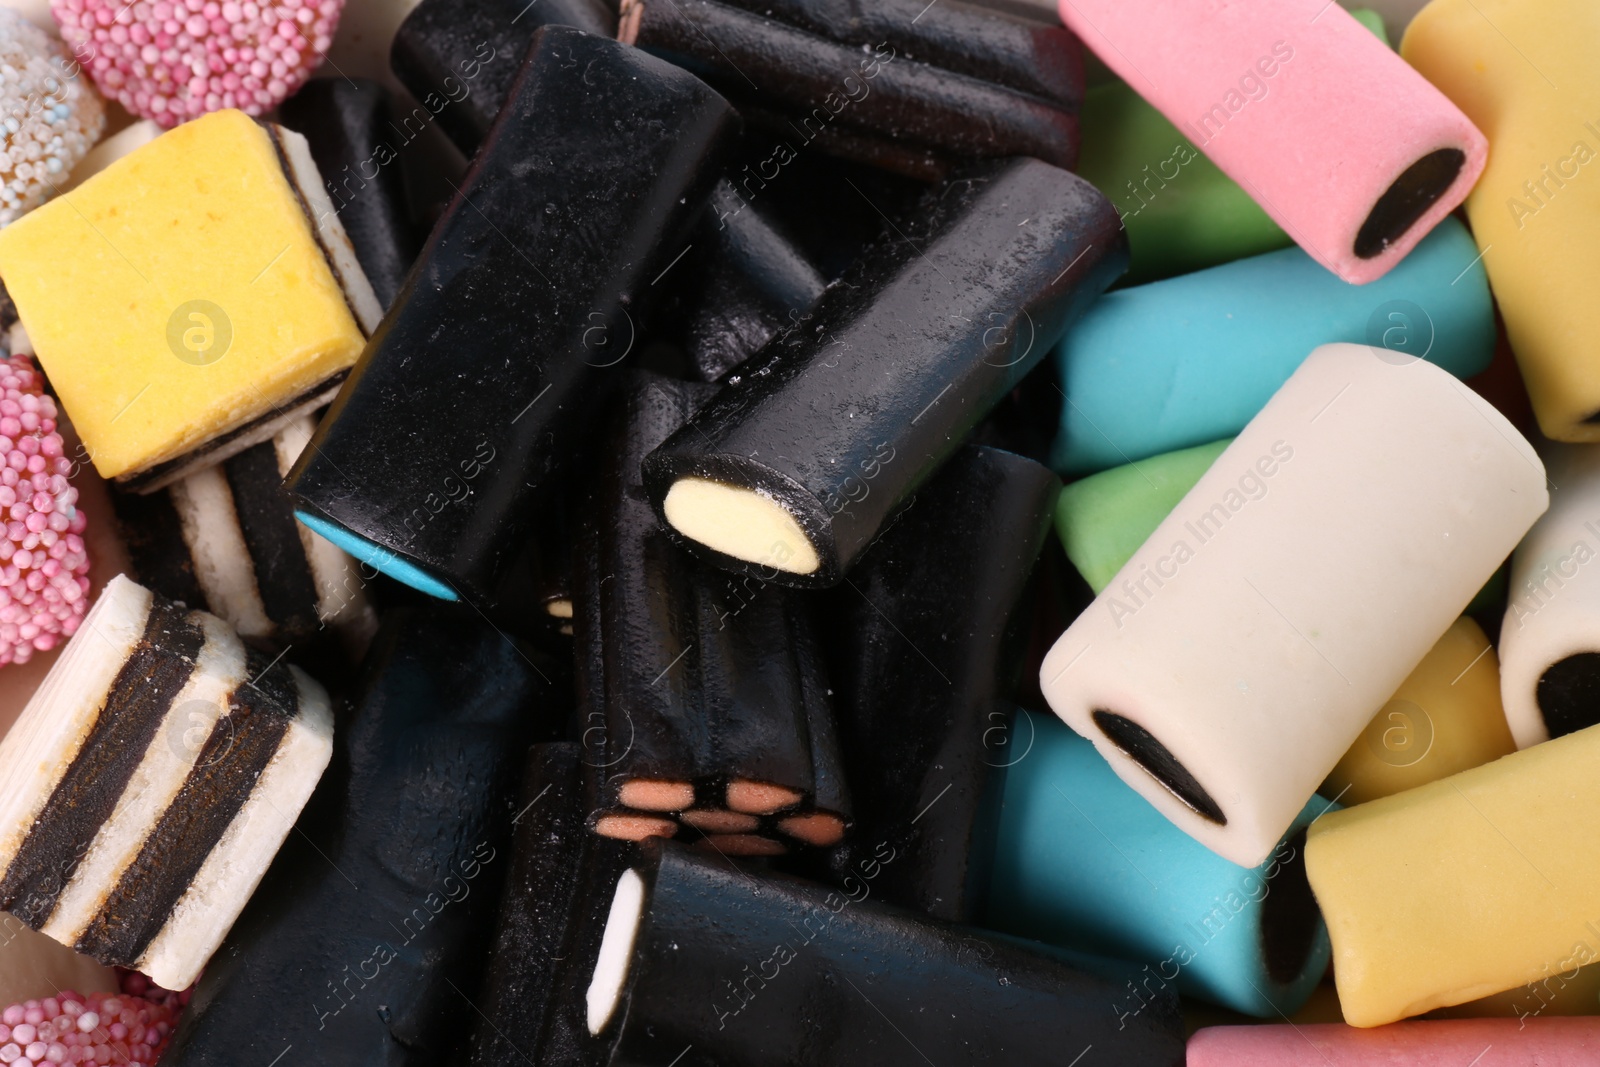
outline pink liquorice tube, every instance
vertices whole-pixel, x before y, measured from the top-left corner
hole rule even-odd
[[[1470,1067],[1591,1067],[1600,1061],[1600,1017],[1543,1017],[1407,1021],[1366,1029],[1340,1024],[1236,1026],[1213,1027],[1196,1031],[1187,1044],[1187,1067]]]
[[[1484,166],[1488,142],[1461,111],[1354,18],[1330,0],[1059,0],[1062,19],[1102,60],[1164,114],[1264,208],[1305,251],[1346,281],[1361,285],[1382,276],[1465,197]],[[1167,180],[1172,185],[1186,180],[1181,172]]]

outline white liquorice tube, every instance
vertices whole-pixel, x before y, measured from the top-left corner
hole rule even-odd
[[[1600,723],[1600,444],[1550,444],[1543,450],[1552,490],[1551,506],[1518,547],[1513,558],[1510,592],[1500,638],[1502,703],[1517,746],[1523,748]]]
[[[1119,775],[1186,832],[1225,858],[1246,867],[1260,864],[1343,753],[1548,505],[1543,468],[1535,451],[1497,411],[1445,371],[1366,345],[1334,344],[1317,348],[1050,651],[1041,671],[1043,690],[1056,714],[1095,744]]]

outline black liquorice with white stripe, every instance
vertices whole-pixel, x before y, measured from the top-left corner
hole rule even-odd
[[[138,969],[172,989],[189,985],[225,935],[327,765],[333,724],[325,691],[296,669],[246,650],[233,630],[214,616],[175,605],[119,575],[104,591],[0,750],[0,908],[101,962]]]
[[[611,1046],[610,1067],[760,1067],[775,1063],[811,1067],[856,1063],[901,1067],[1000,1065],[1008,1067],[1060,1067],[1078,1058],[1112,1067],[1179,1067],[1184,1061],[1184,1030],[1175,994],[1167,990],[1135,1017],[1117,1017],[1118,983],[1077,970],[1032,944],[972,927],[945,923],[871,900],[871,882],[852,895],[796,879],[767,877],[666,842],[650,848],[646,862],[620,879],[605,945],[590,988],[590,1026]]]
[[[1043,465],[998,449],[969,446],[950,459],[854,568],[850,584],[831,593],[830,659],[847,768],[860,818],[854,835],[832,857],[835,879],[860,878],[864,870],[877,869],[885,845],[897,855],[873,885],[875,897],[952,921],[974,921],[981,909],[980,893],[987,884],[999,779],[1013,758],[1010,697],[1017,681],[1032,603],[1025,596],[1050,527],[1061,481]]]
[[[729,104],[692,75],[634,49],[564,26],[541,28],[524,69],[458,193],[288,482],[303,512],[368,544],[376,566],[446,599],[492,600],[505,573],[524,549],[542,497],[561,492],[595,414],[614,382],[634,324],[628,310],[660,270],[658,256],[673,254],[715,178],[717,159],[739,120]]]
[[[1110,284],[1127,266],[1126,242],[1116,212],[1100,193],[1072,174],[1033,159],[984,164],[932,191],[905,228],[887,234],[825,296],[799,328],[786,332],[726,379],[718,395],[645,461],[646,486],[661,515],[704,559],[746,573],[775,572],[775,581],[808,588],[836,584],[897,508],[929,477],[1006,393],[1039,362],[1076,313]]]
[[[1075,165],[1079,139],[1077,111],[980,78],[907,57],[891,41],[880,39],[849,44],[767,15],[715,0],[624,0],[620,8],[618,38],[690,69],[733,99],[748,119],[784,138],[795,152],[811,147],[893,169],[909,170],[899,160],[925,155],[932,163],[913,172],[928,177],[965,159],[1031,156],[1062,167]]]
[[[313,431],[314,418],[304,415],[268,441],[249,448],[218,465],[192,473],[163,490],[143,495],[113,491],[112,500],[137,578],[167,598],[220,615],[244,636],[282,645],[303,642],[328,625],[369,634],[373,623],[361,580],[348,556],[294,521],[292,503],[281,481]]]
[[[781,838],[832,845],[843,831],[849,811],[832,722],[832,707],[807,605],[798,594],[763,582],[736,579],[694,559],[669,541],[644,495],[638,462],[685,420],[715,387],[638,374],[620,395],[582,543],[590,549],[577,555],[579,598],[575,643],[580,669],[579,705],[599,834],[630,839],[678,832],[680,822],[729,852],[782,852]]]
[[[540,675],[554,675],[553,665],[511,642],[469,609],[436,606],[391,613],[372,645],[354,705],[340,725],[335,755],[326,780],[198,987],[163,1063],[189,1067],[271,1061],[290,1046],[322,1063],[397,1067],[445,1062],[475,1015],[461,996],[474,996],[493,935],[499,892],[509,867],[515,786],[528,743],[555,730],[565,705]]]
[[[638,856],[635,846],[602,838],[588,832],[580,766],[581,748],[571,741],[533,745],[526,757],[512,843],[511,867],[502,900],[493,948],[488,957],[479,1004],[484,1014],[474,1027],[469,1047],[470,1063],[492,1067],[525,1060],[551,1066],[563,1057],[544,1048],[546,1031],[559,1028],[550,1018],[582,999],[582,980],[561,981],[582,956],[580,924],[596,925],[591,915],[606,888],[592,886],[589,872],[599,863],[607,885]],[[598,945],[597,931],[590,936],[589,961]],[[564,1041],[552,1032],[556,1045]]]

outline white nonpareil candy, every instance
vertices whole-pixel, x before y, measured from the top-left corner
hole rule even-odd
[[[1548,505],[1543,468],[1535,451],[1495,409],[1444,370],[1385,350],[1338,343],[1316,349],[1050,651],[1041,670],[1042,689],[1055,713],[1096,746],[1120,776],[1180,827],[1218,854],[1245,867],[1261,864],[1332,767]]]
[[[1549,444],[1543,449],[1553,494],[1549,511],[1530,530],[1514,554],[1508,602],[1500,637],[1501,689],[1507,720],[1520,749],[1600,723],[1600,596],[1600,444]]]

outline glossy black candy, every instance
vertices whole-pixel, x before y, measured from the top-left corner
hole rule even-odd
[[[1009,17],[956,0],[944,0],[931,4],[924,0],[727,0],[731,5],[774,18],[845,44],[874,46],[885,41],[907,58],[989,81],[1040,98],[1066,110],[1076,110],[1083,98],[1084,80],[1081,48],[1075,36],[1063,27]]]
[[[839,1064],[871,1064],[883,1067],[994,1065],[1008,1067],[1063,1067],[1078,1058],[1105,1067],[1178,1067],[1184,1060],[1184,1032],[1175,993],[1163,990],[1137,1017],[1119,1020],[1114,1005],[1121,989],[1114,981],[1084,973],[1025,942],[978,929],[936,921],[874,900],[870,880],[851,895],[795,879],[760,876],[667,842],[654,847],[643,870],[647,902],[618,1006],[602,1034],[613,1043],[610,1067],[832,1067]]]
[[[587,831],[581,781],[579,745],[570,741],[535,744],[527,753],[514,824],[510,872],[504,890],[494,943],[484,971],[482,995],[476,999],[482,1013],[472,1031],[469,1062],[491,1067],[522,1061],[551,1065],[562,1060],[544,1051],[543,1040],[552,1015],[569,1009],[571,1000],[581,1000],[582,989],[560,980],[584,954],[585,935],[577,927],[584,922],[592,925],[594,873],[606,881],[613,880],[624,866],[637,860],[634,847],[596,837]]]
[[[497,894],[507,868],[516,778],[530,734],[555,730],[563,709],[532,659],[468,609],[441,606],[393,613],[371,647],[355,708],[337,724],[334,759],[311,801],[226,941],[208,966],[162,1063],[184,1067],[270,1063],[288,1048],[314,1062],[347,1067],[421,1067],[441,1063],[464,1037],[462,996],[474,997],[495,921]]]
[[[585,732],[598,832],[617,834],[612,816],[632,811],[659,812],[705,832],[805,836],[824,821],[823,836],[836,839],[848,810],[823,664],[806,603],[791,590],[730,576],[695,559],[670,542],[649,506],[638,474],[641,458],[680,426],[715,387],[639,374],[619,397],[580,553],[575,651],[580,665],[579,716],[599,728]],[[749,796],[749,786],[776,787],[789,798],[767,803]],[[675,787],[683,800],[642,798],[662,782]],[[734,849],[760,846],[746,840],[722,843]]]
[[[836,584],[901,504],[928,478],[1007,392],[1040,361],[1076,313],[1123,272],[1128,257],[1117,213],[1096,189],[1067,172],[1034,159],[983,164],[931,192],[905,227],[893,229],[830,290],[799,328],[785,332],[728,378],[719,393],[645,462],[646,487],[665,522],[665,496],[679,478],[697,478],[749,489],[776,502],[793,517],[818,560],[807,572],[794,562],[775,579],[790,585],[817,587]],[[696,552],[721,566],[751,574],[768,562],[805,559],[799,549],[747,561],[692,542]]]
[[[547,25],[568,26],[601,36],[614,36],[615,17],[602,0],[422,0],[399,26],[390,49],[390,63],[396,75],[417,100],[426,102],[431,93],[442,103],[435,109],[439,125],[468,159],[484,140],[513,84],[536,30]]]
[[[874,897],[952,921],[973,921],[981,910],[999,781],[1009,760],[1011,708],[1006,702],[1016,682],[1032,602],[1024,598],[1050,527],[1060,482],[1053,472],[1031,460],[992,448],[968,446],[956,454],[924,487],[852,571],[851,585],[832,591],[830,658],[846,765],[859,816],[855,832],[832,856],[836,879],[860,878],[885,843],[899,855],[874,883]]]
[[[393,301],[416,256],[419,244],[409,223],[403,169],[392,148],[394,112],[386,90],[374,81],[336,76],[312,79],[280,106],[281,123],[305,136],[336,212],[381,305],[387,308]]]
[[[684,71],[608,39],[553,25],[540,30],[510,98],[395,303],[370,341],[288,481],[302,511],[364,540],[375,565],[399,577],[410,567],[412,583],[442,596],[486,601],[527,540],[541,501],[558,492],[612,383],[634,325],[628,310],[658,270],[657,257],[670,246],[674,253],[715,177],[718,154],[738,121],[726,101]]]
[[[1075,165],[1079,140],[1077,111],[970,75],[906,57],[891,41],[845,43],[784,21],[715,0],[628,0],[621,8],[618,37],[688,68],[729,96],[751,120],[781,133],[796,152],[809,146],[901,170],[898,158],[922,151],[948,163],[966,159],[1029,155],[1063,167]]]
[[[703,280],[691,303],[684,345],[700,378],[715,381],[763,347],[780,331],[793,325],[815,305],[825,289],[826,280],[756,207],[746,202],[729,182],[721,181],[712,192],[708,215],[698,229],[697,242],[704,250],[695,263]]]

